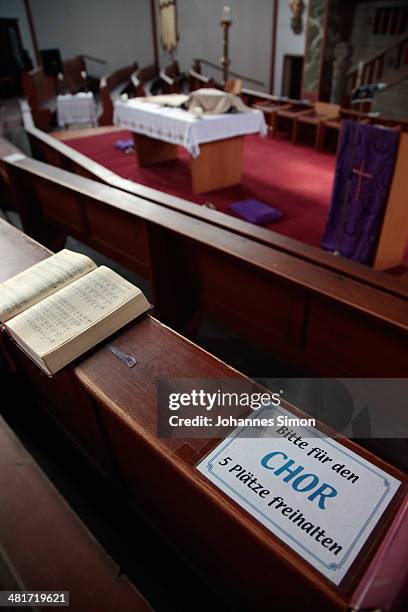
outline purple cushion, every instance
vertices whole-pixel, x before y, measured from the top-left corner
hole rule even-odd
[[[283,213],[279,210],[259,201],[252,199],[249,199],[241,201],[229,205],[230,210],[240,217],[249,222],[258,225],[262,225],[276,221],[282,217]]]
[[[130,148],[134,147],[134,143],[133,139],[120,139],[114,143],[114,148],[115,148],[121,151],[125,151]]]

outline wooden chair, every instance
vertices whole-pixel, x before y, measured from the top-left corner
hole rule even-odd
[[[338,120],[340,109],[340,105],[317,101],[314,105],[314,108],[297,116],[293,122],[292,140],[295,144],[298,139],[302,125],[312,126],[316,130],[315,143],[315,148],[319,148],[321,136],[320,134],[323,121]]]
[[[283,127],[282,126],[281,118],[287,123],[291,123],[291,128],[290,133],[293,133],[293,124],[298,116],[308,113],[311,109],[311,105],[307,103],[299,101],[292,101],[288,105],[281,109],[277,109],[274,126],[274,130],[273,134],[275,137],[279,130],[279,127]]]
[[[268,126],[268,131],[272,132],[275,130],[277,118],[277,114],[278,110],[282,110],[290,108],[290,104],[282,101],[277,100],[276,102],[267,100],[262,100],[255,102],[252,106],[252,108],[263,111],[264,116],[266,122]]]
[[[357,112],[349,109],[345,109],[341,108],[339,111],[338,116],[334,118],[328,118],[322,121],[319,128],[316,140],[316,149],[322,149],[325,145],[327,137],[330,132],[334,132],[337,143],[341,127],[341,123],[343,119],[357,120],[359,116]],[[363,122],[367,122],[367,118],[365,114],[361,119]]]

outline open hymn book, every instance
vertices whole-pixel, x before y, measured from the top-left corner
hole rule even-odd
[[[65,249],[0,284],[0,321],[7,332],[28,356],[40,366],[47,374],[51,375],[149,309],[150,305],[142,291],[105,266],[99,267],[87,256]]]

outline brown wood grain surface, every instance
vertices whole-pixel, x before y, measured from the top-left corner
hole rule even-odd
[[[3,493],[0,508],[0,544],[3,564],[8,568],[6,582],[2,571],[2,587],[10,590],[45,591],[69,591],[70,609],[79,612],[110,612],[114,609],[140,612],[152,609],[124,575],[120,575],[120,569],[106,553],[78,517],[70,508],[0,416],[0,485]]]

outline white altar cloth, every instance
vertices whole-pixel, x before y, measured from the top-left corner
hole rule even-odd
[[[81,92],[74,95],[70,94],[59,95],[57,98],[57,114],[58,124],[62,127],[66,125],[77,123],[92,123],[92,125],[97,125],[97,117],[96,104],[92,92]]]
[[[201,144],[253,133],[267,134],[267,128],[263,113],[258,110],[217,115],[202,115],[199,119],[184,109],[165,107],[155,104],[131,99],[127,101],[115,101],[113,123],[136,133],[173,144],[184,146],[194,158],[199,157]]]

